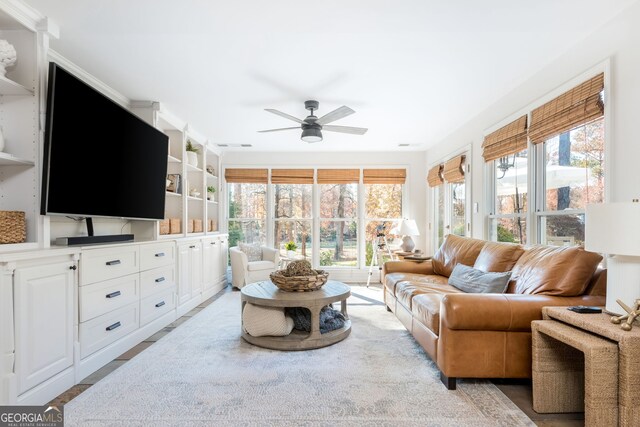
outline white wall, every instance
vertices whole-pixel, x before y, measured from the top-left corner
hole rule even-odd
[[[223,169],[227,167],[264,167],[275,168],[282,167],[287,168],[306,167],[323,168],[374,167],[398,167],[407,169],[405,216],[416,220],[421,235],[414,238],[417,248],[424,249],[427,235],[426,194],[426,179],[425,152],[372,152],[368,153],[356,152],[327,152],[299,153],[234,151],[223,153],[221,159]],[[362,280],[361,276],[353,279]],[[221,193],[221,197],[227,196]]]
[[[532,107],[538,105],[560,87],[584,74],[599,68],[606,68],[606,63],[610,61],[609,72],[605,77],[605,92],[608,118],[607,143],[609,148],[606,167],[609,201],[629,201],[640,196],[640,146],[637,126],[640,113],[637,103],[640,97],[640,20],[640,2],[638,2],[581,42],[543,68],[524,83],[427,151],[427,167],[464,146],[472,143],[472,201],[480,204],[479,212],[472,215],[472,236],[485,239],[485,217],[487,210],[484,189],[484,165],[481,146],[484,134],[506,119],[524,113]],[[427,202],[430,213],[432,202],[429,197]]]

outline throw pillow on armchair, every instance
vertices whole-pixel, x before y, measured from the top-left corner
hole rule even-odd
[[[249,262],[260,261],[262,260],[262,250],[260,244],[251,244],[239,243],[238,246],[241,251],[246,254]]]

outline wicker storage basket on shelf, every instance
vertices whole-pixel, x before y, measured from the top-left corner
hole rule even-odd
[[[0,211],[0,244],[21,243],[26,242],[26,227],[25,212],[19,211]]]
[[[282,275],[286,270],[278,270],[270,274],[271,281],[280,289],[284,291],[288,291],[292,292],[296,291],[300,292],[317,290],[323,286],[328,280],[329,273],[322,270],[316,270],[317,275],[301,276],[293,276],[289,277]]]

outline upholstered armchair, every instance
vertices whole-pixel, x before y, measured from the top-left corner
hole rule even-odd
[[[261,260],[249,261],[248,255],[241,250],[239,246],[230,247],[230,255],[232,278],[232,286],[240,289],[248,284],[260,281],[269,280],[269,275],[277,269],[279,264],[279,253],[277,249],[261,246]]]

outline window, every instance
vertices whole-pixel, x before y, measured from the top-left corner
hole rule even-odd
[[[228,204],[229,210],[228,215],[229,247],[236,246],[238,242],[267,244],[266,229],[267,207],[267,191],[268,169],[225,169],[225,175],[228,191]]]
[[[229,191],[229,246],[236,246],[238,242],[266,244],[266,184],[246,183],[233,183],[228,185]]]
[[[319,185],[320,191],[320,266],[357,266],[358,257],[357,232],[358,184],[354,183],[342,184],[323,184]]]
[[[383,233],[387,239],[387,243],[391,245],[393,239],[389,235],[391,230],[402,218],[403,184],[365,184],[365,192],[366,196],[365,209],[365,225],[366,255],[365,262],[367,266],[371,265],[373,254],[373,245],[379,232]]]
[[[287,255],[286,243],[293,241],[296,247],[296,256],[302,256],[316,266],[339,268],[365,268],[365,261],[370,261],[371,251],[366,249],[379,225],[385,225],[385,234],[389,233],[396,221],[402,218],[403,194],[406,173],[404,169],[225,169],[229,204],[228,223],[230,245],[236,245],[240,241],[251,243],[259,243],[278,248],[282,257]]]
[[[435,229],[431,234],[434,251],[441,245],[446,235],[451,234],[467,236],[470,230],[467,193],[466,173],[467,169],[467,153],[451,158],[445,162],[430,169],[427,178],[429,186],[433,188],[432,196],[434,201],[433,218],[432,224],[436,224]]]
[[[312,260],[312,249],[313,245],[312,238],[313,219],[312,208],[312,184],[273,184],[275,201],[274,202],[275,213],[274,216],[274,235],[275,247],[280,249],[281,255],[286,256],[287,252],[285,245],[292,240],[298,248],[294,251],[299,255],[303,256],[307,259]]]
[[[489,236],[491,240],[525,243],[529,242],[556,245],[578,245],[584,243],[584,212],[587,204],[604,202],[604,105],[603,100],[604,74],[601,73],[531,111],[530,113],[487,135],[483,144],[483,153],[491,178],[490,195],[495,204],[489,216],[490,231]]]
[[[528,195],[527,191],[528,173],[528,149],[500,158],[493,161],[495,204],[493,213],[490,217],[490,239],[494,241],[526,244],[527,240],[526,223],[528,208]]]
[[[540,242],[550,244],[563,245],[584,244],[584,214],[587,203],[604,203],[604,118],[595,121],[550,138],[542,144],[543,176],[541,184],[541,210],[538,214]]]

